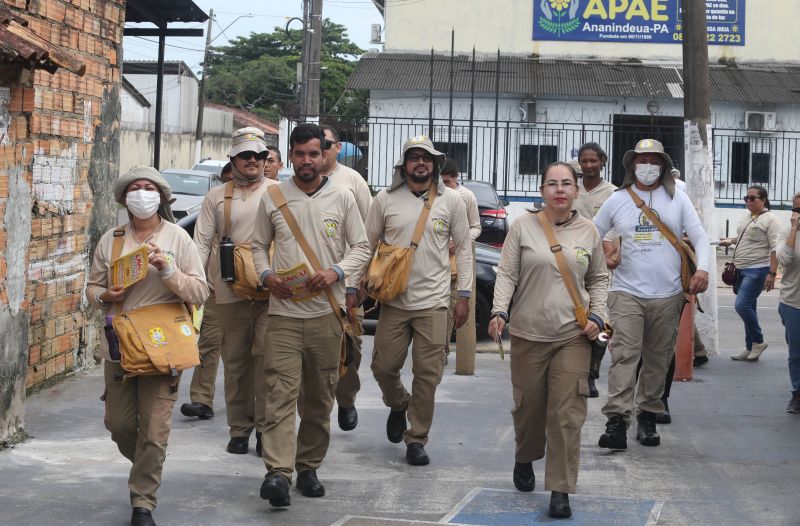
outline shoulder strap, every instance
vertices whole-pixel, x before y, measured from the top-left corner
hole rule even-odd
[[[312,248],[300,228],[293,214],[290,209],[283,193],[277,184],[269,186],[267,190],[273,202],[283,216],[287,224],[313,269],[315,273],[322,270],[321,264]],[[339,305],[330,287],[326,287],[324,290],[330,305],[340,324],[344,323]]]
[[[233,181],[228,181],[226,185],[224,197],[224,210],[223,208],[224,219],[223,236],[226,237],[230,236],[231,226],[231,213],[232,201],[234,190],[234,185]]]
[[[123,248],[125,231],[125,225],[114,230],[113,235],[113,239],[111,259],[110,263],[112,263],[121,256],[122,248]]]
[[[550,250],[554,254],[559,271],[573,303],[576,319],[580,327],[584,328],[588,322],[586,311],[579,296],[576,284],[566,262],[561,245],[559,244],[549,220],[546,216],[542,218],[543,212],[539,212],[534,214],[539,222],[550,246]]]
[[[420,241],[424,233],[425,225],[431,209],[437,196],[437,185],[433,181],[426,199],[420,216],[417,223],[412,237],[411,246],[415,251],[418,246]]]
[[[734,251],[732,257],[732,261],[734,257],[735,259],[735,254],[738,248],[740,242],[743,236],[747,229],[760,215],[764,213],[764,211],[763,211],[756,216],[751,218],[750,222],[746,225],[740,234],[735,245],[734,246]]]
[[[679,248],[679,241],[675,235],[659,218],[643,201],[633,190],[630,186],[626,189],[636,205],[645,215],[658,229],[676,249],[679,253],[683,253]]]

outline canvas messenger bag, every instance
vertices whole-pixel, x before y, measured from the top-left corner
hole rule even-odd
[[[128,376],[151,375],[169,375],[176,376],[182,371],[200,364],[196,332],[189,312],[183,302],[167,303],[150,305],[112,316],[111,321],[118,345],[120,357],[120,364]],[[112,262],[120,257],[124,238],[124,227],[115,231],[112,249]],[[118,308],[118,302],[112,309]],[[109,336],[110,348],[112,343]]]
[[[250,301],[264,301],[269,299],[269,291],[261,283],[253,261],[251,243],[236,243],[234,250],[234,258],[235,280],[231,285],[234,294]],[[226,185],[224,200],[224,236],[229,236],[231,228],[231,210],[234,188],[233,181],[229,181]]]
[[[411,267],[414,255],[424,232],[426,223],[437,194],[437,186],[432,184],[414,231],[410,246],[404,247],[388,244],[383,241],[378,243],[367,271],[366,282],[366,289],[369,295],[380,302],[388,302],[406,290]]]

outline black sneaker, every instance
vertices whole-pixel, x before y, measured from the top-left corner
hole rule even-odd
[[[608,418],[606,425],[606,432],[601,435],[598,443],[599,447],[611,449],[619,449],[623,450],[627,449],[627,433],[628,425],[625,421],[623,415],[616,415]]]
[[[709,358],[706,356],[696,356],[693,360],[693,368],[696,368],[694,369],[705,367],[709,362]]]
[[[430,461],[428,456],[424,449],[424,446],[420,443],[415,442],[407,444],[407,449],[406,458],[409,465],[418,466],[428,465]]]
[[[403,434],[407,428],[406,415],[406,410],[397,411],[391,410],[386,423],[386,431],[388,440],[393,443],[397,443],[402,442]]]
[[[792,398],[787,406],[786,411],[788,413],[800,413],[800,391],[793,393]]]
[[[260,497],[269,501],[270,505],[277,507],[283,507],[290,506],[290,499],[289,490],[290,484],[286,477],[278,474],[267,474],[263,483],[260,489]]]
[[[599,392],[596,386],[595,379],[591,374],[588,377],[589,398],[595,398],[599,397]]]
[[[534,490],[535,482],[535,475],[532,468],[532,462],[522,463],[517,462],[514,467],[513,474],[513,481],[515,486],[519,491],[526,492],[531,492]]]
[[[214,417],[214,412],[212,408],[204,404],[197,402],[193,402],[189,403],[185,403],[181,405],[180,411],[184,416],[191,417],[197,417],[202,420],[210,419]]]
[[[325,489],[318,479],[316,474],[316,470],[309,469],[303,471],[298,474],[296,485],[301,494],[307,497],[321,497],[325,495]]]
[[[636,439],[644,446],[656,446],[660,445],[660,437],[656,430],[656,414],[646,411],[642,411],[637,414],[637,432]]]

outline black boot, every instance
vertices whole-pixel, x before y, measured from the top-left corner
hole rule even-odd
[[[271,505],[275,507],[283,507],[290,506],[290,499],[289,492],[290,484],[286,477],[276,474],[267,474],[260,489],[260,498],[268,500]]]
[[[232,437],[229,441],[226,449],[228,453],[235,454],[246,454],[249,448],[249,437]]]
[[[594,398],[599,397],[599,392],[596,386],[595,379],[590,372],[588,378],[589,398]]]
[[[214,417],[214,412],[212,408],[204,404],[197,402],[183,403],[179,411],[185,416],[190,417],[197,417],[202,420],[210,419]]]
[[[418,466],[428,465],[430,461],[429,457],[425,451],[423,444],[414,442],[407,445],[407,449],[406,458],[409,465]]]
[[[351,407],[347,408],[339,406],[338,413],[338,423],[341,430],[348,431],[355,429],[358,423],[358,414],[355,407]]]
[[[152,517],[151,511],[148,509],[140,507],[135,507],[132,509],[131,524],[133,526],[156,526],[156,524]]]
[[[616,415],[608,418],[606,425],[606,432],[600,437],[598,445],[603,448],[627,450],[627,434],[628,425],[625,421],[623,415]]]
[[[786,413],[800,413],[800,391],[792,392],[792,397],[786,409]]]
[[[515,486],[519,491],[526,492],[531,492],[534,490],[535,482],[535,475],[532,468],[532,462],[522,463],[516,462],[513,471],[513,481]]]
[[[569,518],[572,514],[569,502],[569,498],[567,493],[553,491],[551,494],[551,498],[548,512],[548,516],[552,518]]]
[[[646,411],[642,411],[637,414],[637,433],[636,438],[643,446],[656,446],[660,445],[660,437],[656,430],[656,414]]]
[[[386,429],[388,440],[393,443],[398,443],[402,440],[404,431],[407,429],[406,414],[406,410],[397,411],[391,410],[387,420]]]
[[[656,414],[655,422],[658,424],[671,424],[671,416],[667,399],[663,399],[662,401],[664,405],[664,411],[660,413]]]
[[[296,485],[301,494],[307,497],[321,497],[325,495],[325,489],[318,479],[316,474],[316,470],[309,469],[303,471],[298,474]]]

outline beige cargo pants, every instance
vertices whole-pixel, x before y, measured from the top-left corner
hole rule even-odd
[[[385,405],[395,411],[406,410],[410,428],[404,432],[404,442],[426,444],[434,413],[435,391],[442,378],[444,367],[444,349],[447,324],[447,308],[433,308],[413,311],[382,305],[375,336],[371,368],[382,392]],[[403,385],[400,372],[408,354],[409,345],[411,345],[412,367],[413,376],[411,394]]]
[[[179,376],[174,377],[165,375],[141,376],[124,379],[125,372],[119,363],[106,361],[104,365],[105,395],[105,410],[104,423],[121,453],[133,463],[128,480],[131,506],[153,510],[157,504],[156,492],[161,483],[161,477],[171,425],[173,407],[178,395]]]
[[[221,354],[224,367],[224,385],[227,410],[227,420],[231,437],[248,437],[254,429],[262,433],[265,422],[266,396],[266,383],[264,373],[264,358],[267,351],[266,335],[268,302],[264,301],[255,302],[241,301],[234,303],[217,305],[224,328],[224,335]]]
[[[510,355],[511,377],[515,407],[512,411],[516,438],[515,462],[525,463],[540,459],[546,455],[545,490],[569,493],[575,493],[579,463],[581,429],[587,414],[588,383],[587,379],[591,354],[591,343],[582,335],[564,341],[550,342],[536,342],[512,336]]]
[[[201,403],[213,409],[213,403],[215,392],[216,379],[224,333],[222,318],[212,292],[205,303],[203,310],[203,319],[198,344],[201,364],[193,369],[190,391],[190,401],[196,403]]]

